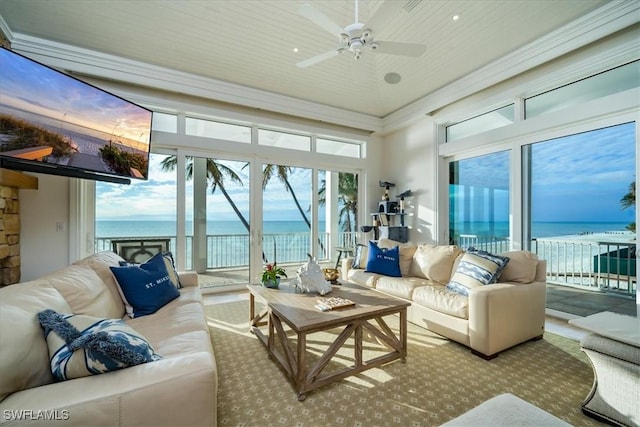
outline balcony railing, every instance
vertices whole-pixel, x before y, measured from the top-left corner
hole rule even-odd
[[[228,235],[206,235],[207,270],[235,268],[249,268],[249,234],[230,234]],[[310,233],[301,232],[297,233],[264,234],[263,257],[265,261],[272,262],[276,254],[278,264],[286,264],[301,263],[307,260],[307,255],[310,251]],[[329,245],[329,233],[320,233],[317,242],[319,255],[317,257],[319,261],[327,261],[332,250]],[[354,247],[358,232],[340,232],[337,237],[334,247]],[[124,237],[101,237],[96,237],[96,251],[112,250],[112,240],[120,239]],[[187,269],[192,269],[192,258],[193,236],[186,236],[187,255],[185,264]],[[166,238],[170,240],[170,248],[171,252],[176,252],[176,236],[154,236],[154,238]],[[142,237],[126,236],[130,240],[142,240],[149,239],[149,236]],[[276,243],[277,252],[275,255],[272,241]]]
[[[636,242],[631,240],[630,233],[602,233],[560,237],[531,239],[531,251],[547,261],[547,283],[602,290],[628,295],[635,295],[637,291],[636,250]],[[461,235],[456,242],[459,246],[466,248],[471,246],[494,253],[508,251],[510,246],[508,239],[487,236]]]

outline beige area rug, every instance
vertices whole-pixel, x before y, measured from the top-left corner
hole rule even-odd
[[[592,368],[576,342],[547,332],[542,340],[523,344],[501,353],[497,358],[487,361],[471,354],[469,349],[409,323],[407,362],[396,361],[310,392],[302,403],[298,401],[292,386],[255,336],[249,332],[249,301],[239,301],[206,306],[219,375],[218,404],[218,426],[437,426],[502,393],[511,393],[576,426],[594,426],[602,424],[582,414],[580,406],[590,389],[593,379]],[[315,334],[307,339],[313,344],[315,358],[319,356],[330,333]],[[372,337],[366,346],[372,355],[378,345]],[[333,368],[349,361],[341,354],[337,355]],[[389,325],[397,326],[397,318],[389,317]],[[350,348],[349,341],[344,345],[348,355]]]

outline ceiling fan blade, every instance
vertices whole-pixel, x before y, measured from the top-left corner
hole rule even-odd
[[[386,41],[375,41],[372,46],[372,50],[377,53],[397,55],[416,57],[422,56],[426,50],[426,45],[422,44]]]
[[[343,51],[339,50],[332,50],[316,56],[310,58],[297,63],[296,66],[300,68],[305,68],[318,63],[326,60],[338,55]]]
[[[365,23],[364,27],[372,30],[378,33],[385,28],[390,21],[401,11],[406,2],[394,0],[387,0],[382,3],[370,19]]]
[[[344,31],[344,29],[337,24],[326,15],[315,8],[309,4],[303,4],[299,9],[299,14],[308,19],[318,26],[339,38]]]

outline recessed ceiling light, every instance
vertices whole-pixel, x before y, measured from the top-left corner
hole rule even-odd
[[[401,76],[397,73],[393,72],[389,72],[391,73],[387,73],[384,77],[384,80],[389,84],[396,84],[400,82],[401,78]]]
[[[460,15],[458,14],[454,14],[453,16],[452,14],[451,20],[454,21],[458,21],[460,19]]]
[[[298,53],[299,51],[300,50],[296,47],[294,47],[293,50],[294,53]]]

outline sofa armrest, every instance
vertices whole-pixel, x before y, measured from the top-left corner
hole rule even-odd
[[[530,339],[542,336],[544,332],[546,295],[546,282],[533,282],[529,284],[498,283],[471,289],[469,293],[469,329],[470,347],[476,351],[486,356],[491,356],[503,350]]]
[[[546,260],[540,259],[539,258],[536,270],[536,274],[534,280],[536,282],[546,282],[547,279],[546,274],[546,267],[547,263]]]
[[[346,280],[348,280],[348,273],[351,268],[352,268],[353,262],[354,257],[346,257],[341,260],[341,279]]]
[[[199,283],[198,273],[191,271],[185,271],[183,272],[178,272],[180,283],[183,287],[198,287]]]

